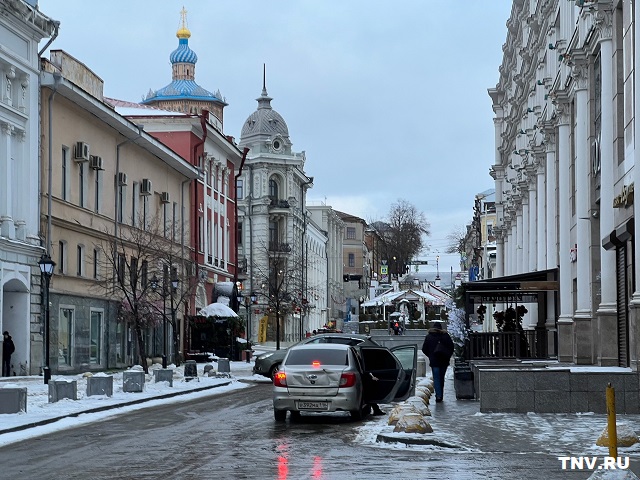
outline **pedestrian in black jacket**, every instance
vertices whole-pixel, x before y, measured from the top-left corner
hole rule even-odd
[[[11,337],[7,331],[3,331],[3,351],[2,372],[2,376],[10,376],[11,358],[12,353],[15,351],[15,347]]]
[[[435,322],[425,338],[422,348],[423,353],[428,357],[432,371],[434,386],[436,397],[436,402],[442,402],[445,376],[447,368],[454,351],[454,345],[449,333],[443,330],[441,322]]]

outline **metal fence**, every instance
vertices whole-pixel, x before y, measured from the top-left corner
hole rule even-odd
[[[555,352],[549,352],[548,331],[543,329],[536,330],[526,330],[519,332],[474,332],[470,334],[469,339],[467,352],[468,352],[467,358],[471,359],[492,358],[498,359],[502,358],[545,359],[555,357]],[[557,342],[553,342],[553,346],[557,345]]]

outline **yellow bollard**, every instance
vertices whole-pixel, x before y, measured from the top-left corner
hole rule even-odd
[[[615,390],[609,382],[606,389],[606,399],[608,423],[609,454],[609,457],[617,458],[617,433],[616,422],[615,399]]]

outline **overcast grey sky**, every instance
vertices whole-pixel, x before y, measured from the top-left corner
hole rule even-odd
[[[128,0],[93,1],[81,0],[39,0],[39,9],[61,23],[59,36],[49,48],[66,50],[103,79],[105,96],[137,102],[151,89],[156,90],[171,82],[170,53],[176,48],[181,8],[188,10],[189,46],[197,53],[196,82],[211,92],[219,90],[226,100],[224,132],[238,138],[244,121],[255,110],[262,85],[262,64],[266,63],[266,81],[273,108],[286,120],[294,150],[307,152],[306,172],[315,179],[308,201],[321,202],[369,221],[383,218],[393,203],[402,197],[424,212],[431,225],[430,250],[422,257],[434,262],[424,270],[435,270],[435,255],[440,255],[439,271],[458,270],[457,256],[444,254],[447,233],[471,220],[474,195],[494,186],[488,171],[494,160],[493,112],[487,90],[497,84],[511,0],[282,0],[271,2],[263,0]]]

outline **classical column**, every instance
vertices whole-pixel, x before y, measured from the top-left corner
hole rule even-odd
[[[535,227],[536,225],[536,266],[538,271],[546,269],[546,242],[545,231],[546,227],[545,196],[544,169],[544,165],[540,160],[540,156],[536,154],[535,161],[535,178],[536,206]]]
[[[630,361],[631,368],[635,371],[640,371],[640,262],[637,258],[633,260],[634,272],[634,279],[635,289],[630,304],[630,317],[629,321],[630,329],[629,347]],[[638,221],[634,221],[634,249],[636,253],[636,258],[640,249],[640,201],[634,202],[634,218],[638,218]],[[638,101],[638,92],[640,92],[640,75],[635,74],[634,77],[634,92],[636,92],[636,100],[634,103],[634,119],[640,119],[640,101]],[[634,55],[634,69],[640,68],[640,50],[637,38],[634,38],[635,45],[633,49]],[[633,14],[634,16],[633,21],[636,28],[640,23],[640,8],[634,8]],[[634,148],[634,152],[633,157],[635,166],[640,166],[640,148]],[[640,139],[640,121],[634,121],[634,139]],[[634,168],[633,173],[634,184],[640,185],[640,168]]]
[[[537,254],[538,246],[537,226],[539,220],[537,206],[538,208],[537,197],[537,176],[535,173],[535,166],[528,175],[529,201],[529,247],[528,251],[529,257],[528,263],[529,267],[527,271],[536,271],[541,269],[538,266],[538,258]]]
[[[601,164],[600,199],[600,237],[608,236],[615,229],[613,204],[614,192],[614,171],[616,167],[614,159],[613,80],[616,68],[613,63],[612,28],[612,10],[599,10],[595,15],[596,25],[600,35],[601,95],[601,130],[600,153]],[[618,347],[617,336],[611,333],[617,331],[617,323],[616,308],[617,304],[616,279],[616,255],[615,250],[606,250],[600,246],[601,279],[600,277],[601,301],[596,313],[598,334],[593,337],[597,344],[597,364],[605,366],[618,365]]]
[[[558,241],[556,221],[558,212],[557,212],[556,189],[558,185],[556,177],[556,143],[555,128],[551,125],[550,128],[545,129],[544,134],[546,149],[546,164],[544,170],[546,177],[545,187],[546,211],[545,219],[546,227],[546,269],[558,268]]]
[[[518,273],[525,273],[530,271],[529,258],[529,244],[530,237],[529,224],[530,220],[529,207],[529,193],[528,183],[526,179],[519,183],[520,189],[522,193],[522,224],[521,228],[522,232],[522,240],[519,246],[521,248],[520,252],[522,259],[522,266]]]
[[[558,172],[559,226],[559,280],[560,314],[557,322],[558,334],[558,359],[562,362],[573,362],[573,313],[571,260],[569,255],[570,251],[570,227],[571,223],[570,186],[570,121],[571,115],[569,102],[564,101],[555,105],[558,128],[557,146]]]
[[[523,273],[523,247],[522,249],[523,241],[523,216],[524,198],[521,197],[520,200],[522,203],[522,207],[517,210],[516,215],[515,240],[515,249],[516,259],[515,269],[514,273]]]
[[[0,147],[3,151],[3,155],[0,156],[0,172],[4,172],[0,177],[2,184],[0,190],[0,235],[7,238],[13,239],[15,235],[13,204],[13,188],[15,179],[14,177],[12,157],[12,136],[14,131],[14,127],[7,123],[5,123],[0,126],[2,133]]]
[[[573,64],[571,74],[574,81],[576,114],[575,115],[575,178],[576,182],[575,203],[577,222],[577,307],[574,317],[574,324],[575,346],[574,361],[578,364],[593,364],[592,313],[591,228],[591,212],[589,170],[591,164],[588,137],[590,116],[589,105],[588,78],[589,74],[587,61]]]

